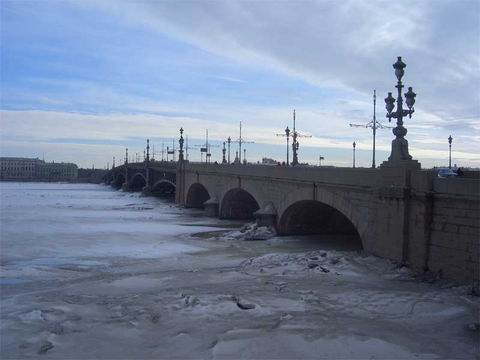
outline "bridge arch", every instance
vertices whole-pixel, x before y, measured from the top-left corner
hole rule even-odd
[[[114,177],[112,181],[111,180],[111,184],[114,188],[118,189],[122,187],[121,186],[125,183],[125,178],[124,174],[120,173],[117,173]]]
[[[152,194],[158,196],[171,197],[175,195],[176,187],[176,185],[172,182],[168,180],[164,179],[158,181],[153,185],[151,190]]]
[[[147,185],[146,180],[143,174],[139,173],[136,173],[131,179],[129,184],[129,188],[133,191],[140,191]]]
[[[191,185],[187,193],[186,201],[185,203],[185,207],[190,208],[198,208],[203,209],[205,205],[203,205],[206,201],[210,199],[210,195],[208,191],[205,186],[197,182]]]
[[[259,209],[259,205],[257,201],[250,193],[245,190],[241,188],[235,188],[231,189],[225,193],[221,201],[220,212],[220,217],[226,219],[236,219],[249,220],[254,218],[253,213]]]
[[[361,215],[346,197],[339,193],[320,187],[316,188],[312,186],[311,188],[303,188],[289,194],[279,207],[277,229],[280,235],[297,234],[311,234],[316,233],[337,234],[357,236],[362,246],[364,245],[363,238],[366,233],[368,224],[367,221],[360,221]]]

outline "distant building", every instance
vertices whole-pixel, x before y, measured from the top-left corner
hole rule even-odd
[[[0,180],[35,180],[37,175],[37,168],[38,164],[43,161],[38,159],[15,157],[0,157]]]
[[[78,168],[76,164],[70,163],[56,163],[54,162],[50,163],[42,162],[37,165],[37,180],[50,181],[71,181],[77,179],[78,175]]]
[[[78,176],[78,166],[72,163],[47,163],[42,160],[29,158],[9,157],[0,157],[0,180],[34,181],[69,181],[76,180]]]

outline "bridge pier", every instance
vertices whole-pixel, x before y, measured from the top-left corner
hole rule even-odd
[[[257,225],[260,226],[277,227],[277,212],[273,204],[269,203],[260,209],[253,213],[256,220]]]
[[[185,177],[185,166],[186,162],[183,158],[183,152],[182,155],[178,163],[177,162],[176,173],[176,181],[175,202],[178,204],[185,204],[186,200]]]
[[[218,217],[219,213],[219,201],[217,197],[213,197],[203,203],[205,210],[205,215],[209,217]]]
[[[143,195],[146,196],[151,196],[152,194],[152,190],[151,186],[147,184],[147,185],[143,187],[142,192]]]

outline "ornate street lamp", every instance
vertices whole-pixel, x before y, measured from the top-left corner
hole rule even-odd
[[[355,156],[356,144],[354,141],[352,145],[353,145],[353,168],[355,168]]]
[[[451,168],[451,153],[452,141],[453,139],[451,135],[448,137],[449,149],[449,168]]]
[[[226,162],[226,142],[223,142],[222,155],[222,163],[225,164]]]
[[[125,185],[125,190],[128,183],[128,146],[125,151],[125,167],[124,165],[125,171],[125,183],[121,186]]]
[[[406,103],[408,110],[403,108],[402,90],[404,86],[401,80],[404,74],[405,63],[403,63],[401,57],[398,57],[397,62],[393,66],[398,81],[396,86],[398,93],[396,100],[390,91],[385,99],[387,113],[386,115],[390,123],[392,118],[397,119],[396,126],[392,132],[396,137],[392,142],[392,149],[391,154],[388,160],[393,162],[409,160],[412,160],[412,156],[409,154],[408,147],[408,141],[404,138],[408,131],[403,125],[403,118],[407,116],[411,118],[414,111],[414,107],[416,94],[413,92],[412,87],[408,87],[408,92],[403,95],[405,95]],[[395,105],[394,107],[395,100],[397,103],[397,110],[393,112]]]
[[[179,144],[180,148],[179,153],[179,162],[183,161],[184,159],[184,152],[183,147],[184,143],[183,134],[184,131],[182,126],[179,131],[180,131],[180,135]]]
[[[150,159],[149,152],[150,147],[149,144],[149,139],[147,139],[146,155],[146,158],[145,159],[148,165]]]
[[[147,139],[146,153],[144,149],[144,160],[145,166],[146,180],[146,184],[143,190],[145,192],[143,193],[148,193],[150,190],[150,172],[149,165],[150,159],[149,152],[150,148],[149,143],[149,139]]]
[[[286,137],[287,145],[287,151],[286,164],[288,167],[289,163],[289,142],[291,130],[287,126],[285,130],[285,134],[276,134],[276,136],[285,137]],[[295,143],[293,143],[293,146],[295,146]]]
[[[287,154],[286,165],[289,166],[289,142],[290,134],[290,130],[287,125],[285,130],[285,134],[287,141]]]
[[[230,151],[231,141],[231,137],[229,136],[227,140],[228,146],[228,164],[230,164]]]

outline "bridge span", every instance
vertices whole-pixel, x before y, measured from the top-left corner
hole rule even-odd
[[[175,196],[177,164],[173,162],[154,161],[150,160],[147,167],[147,162],[137,163],[129,163],[116,167],[110,171],[106,178],[106,182],[115,188],[130,191],[143,191],[146,195],[171,196]]]
[[[143,188],[146,193],[164,195],[175,193],[175,203],[188,207],[205,209],[206,215],[230,219],[256,219],[258,223],[274,225],[280,235],[323,233],[347,234],[357,236],[366,252],[407,264],[419,269],[430,270],[445,277],[478,284],[479,274],[480,186],[477,178],[438,178],[436,172],[403,166],[393,167],[386,166],[378,168],[298,167],[251,165],[204,164],[181,161],[177,163],[150,163],[147,170],[145,163],[117,167],[111,171],[109,179],[113,186],[135,191]]]

